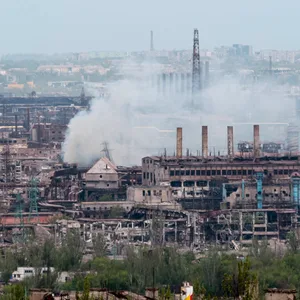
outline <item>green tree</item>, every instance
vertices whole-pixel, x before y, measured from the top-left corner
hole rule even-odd
[[[90,281],[87,275],[84,280],[83,294],[82,295],[81,300],[89,300],[90,296],[89,298],[90,292]]]
[[[257,298],[256,294],[257,290],[257,279],[255,275],[251,273],[250,268],[250,261],[248,258],[244,261],[240,261],[236,271],[230,274],[225,274],[222,283],[223,290],[225,295],[229,297],[233,297],[236,299],[243,299],[248,300]]]
[[[28,298],[26,291],[26,288],[24,284],[17,284],[13,285],[4,287],[4,293],[1,297],[1,299],[6,300],[29,300],[29,296]]]
[[[94,256],[97,257],[102,257],[106,255],[107,251],[107,247],[106,240],[103,234],[96,234],[98,235],[94,235],[93,240],[93,244]]]
[[[289,248],[292,253],[296,253],[298,251],[300,242],[299,241],[299,240],[295,232],[296,231],[292,231],[290,232],[289,232],[287,236],[287,240]]]
[[[60,262],[57,266],[59,270],[63,271],[67,271],[71,270],[78,269],[81,263],[83,255],[84,246],[80,236],[80,233],[77,231],[69,231],[62,241],[62,244],[58,251],[57,255],[60,257],[59,262]]]

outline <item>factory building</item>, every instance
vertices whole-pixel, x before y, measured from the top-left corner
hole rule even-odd
[[[61,143],[63,142],[65,138],[65,134],[67,129],[66,125],[47,123],[42,123],[38,124],[33,124],[32,128],[31,129],[31,133],[32,141],[35,142],[52,143],[54,142]]]
[[[85,197],[84,197],[86,201],[96,201],[100,199],[105,196],[105,199],[112,200],[126,200],[126,186],[141,184],[141,169],[138,167],[130,167],[115,166],[107,157],[103,157],[95,163],[93,167],[86,172],[83,190],[84,190]]]
[[[182,128],[177,128],[176,156],[150,156],[142,158],[142,187],[132,187],[136,193],[135,198],[140,199],[142,203],[153,203],[154,191],[164,189],[170,192],[169,196],[166,201],[175,202],[185,209],[201,210],[205,219],[204,231],[207,238],[217,235],[217,239],[224,242],[229,239],[237,239],[242,243],[246,243],[255,238],[275,237],[283,240],[290,229],[298,225],[297,217],[300,201],[300,182],[299,177],[300,164],[298,153],[284,150],[275,143],[260,143],[259,126],[254,124],[253,131],[253,142],[249,142],[248,152],[235,152],[233,140],[233,127],[229,126],[227,130],[227,139],[228,153],[224,156],[211,156],[208,152],[208,126],[202,126],[202,156],[183,156],[182,146],[183,134]],[[217,218],[208,215],[208,211],[216,211]],[[209,226],[214,226],[214,233],[210,232]],[[227,224],[228,228],[224,230],[224,224]],[[236,236],[232,233],[236,231]]]
[[[290,197],[291,192],[289,187],[291,175],[300,170],[300,162],[296,153],[274,153],[264,152],[259,141],[259,128],[256,124],[254,127],[254,139],[252,153],[234,153],[233,144],[233,131],[232,127],[228,127],[228,156],[208,156],[208,129],[204,125],[202,129],[202,156],[182,156],[182,129],[178,127],[177,134],[177,156],[151,156],[142,158],[142,182],[143,186],[153,187],[160,186],[170,186],[172,192],[172,196],[176,199],[204,199],[208,197],[211,201],[222,201],[222,184],[226,183],[247,182],[247,188],[251,185],[255,185],[258,174],[262,174],[262,178],[263,184],[276,186],[281,185],[287,186],[287,190],[282,195]],[[266,195],[276,197],[276,195],[266,190]],[[286,181],[285,185],[282,181]]]

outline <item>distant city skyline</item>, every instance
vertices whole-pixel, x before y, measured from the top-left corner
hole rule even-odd
[[[115,0],[108,1],[98,0],[54,0],[50,1],[30,0],[25,1],[15,0],[1,0],[1,41],[0,54],[15,53],[52,53],[102,51],[137,51],[148,50],[150,46],[150,30],[154,31],[154,49],[192,49],[193,28],[199,28],[200,48],[212,49],[216,46],[229,45],[236,43],[252,45],[254,49],[276,49],[295,50],[300,49],[300,42],[293,33],[300,24],[298,13],[300,6],[300,2],[295,0],[282,1],[278,0],[254,0],[250,1],[230,0],[226,1],[216,0],[209,1],[195,0],[181,1],[177,0],[149,1],[129,0],[125,1]]]

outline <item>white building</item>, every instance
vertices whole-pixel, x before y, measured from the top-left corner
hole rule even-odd
[[[34,276],[40,270],[32,267],[18,267],[17,270],[12,273],[12,277],[11,280],[14,281],[21,281],[28,277]],[[47,273],[47,268],[41,268],[40,273],[41,271],[41,275],[42,275]],[[50,272],[54,272],[54,268],[50,267]]]
[[[119,187],[119,182],[118,173],[116,169],[116,167],[110,160],[105,157],[103,157],[86,173],[86,188],[109,189],[115,189]]]

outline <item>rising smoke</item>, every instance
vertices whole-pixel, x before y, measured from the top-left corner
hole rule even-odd
[[[276,87],[276,91],[267,84],[255,84],[255,86],[244,88],[236,78],[223,78],[209,87],[194,100],[195,105],[191,106],[191,96],[177,92],[168,93],[158,93],[156,83],[148,79],[157,71],[146,65],[136,71],[130,71],[125,79],[111,84],[108,89],[110,95],[109,99],[99,98],[96,90],[90,87],[88,91],[96,97],[92,101],[90,111],[81,112],[70,121],[68,133],[63,147],[64,161],[81,165],[88,165],[103,155],[104,142],[108,142],[111,154],[116,164],[121,165],[129,165],[140,164],[142,156],[153,155],[162,155],[166,148],[167,154],[173,155],[175,148],[175,137],[176,127],[183,127],[183,145],[195,155],[201,148],[201,125],[209,125],[209,151],[217,153],[226,154],[226,126],[234,124],[234,143],[243,140],[252,140],[252,123],[274,123],[279,122],[286,123],[290,121],[294,107],[293,101],[284,97],[285,87]],[[261,140],[267,140],[284,141],[286,125],[263,125],[261,129]]]

